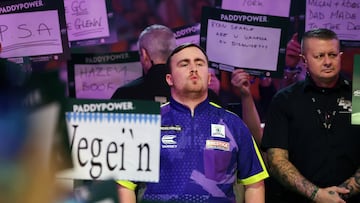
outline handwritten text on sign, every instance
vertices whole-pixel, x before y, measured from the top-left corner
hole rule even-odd
[[[319,0],[307,0],[306,9],[306,30],[309,30],[317,28],[326,28],[330,29],[334,31],[338,34],[339,38],[345,40],[360,40],[360,0],[333,0],[329,1]]]
[[[74,69],[75,71],[75,76],[76,98],[88,98],[105,99],[109,99],[118,87],[122,86],[135,79],[142,75],[142,70],[140,62],[128,62],[130,63],[108,64],[76,64]]]
[[[277,16],[287,17],[289,16],[290,4],[290,0],[222,0],[222,4],[221,8],[224,9],[233,10],[251,13],[270,15]]]
[[[96,38],[105,37],[109,36],[109,28],[105,0],[64,0],[65,11],[65,15],[67,24],[68,36],[69,41],[73,41],[80,40]]]
[[[240,68],[255,68],[261,70],[267,70],[272,71],[276,70],[280,41],[281,29],[263,27],[257,26],[238,24],[232,23],[209,19],[208,24],[207,38],[212,40],[207,40],[207,46],[206,44],[208,55],[210,60]],[[258,60],[260,56],[261,60]]]
[[[69,112],[67,114],[68,129],[71,143],[72,155],[74,162],[74,170],[66,171],[59,175],[58,177],[78,179],[107,179],[112,178],[138,181],[157,182],[159,178],[160,132],[160,115],[115,113],[101,113],[95,112],[91,113]],[[113,105],[124,106],[121,108],[132,108],[131,102],[109,103],[103,105]],[[82,108],[93,108],[89,105]],[[93,104],[97,106],[102,104]]]
[[[61,54],[63,50],[60,31],[59,19],[57,10],[50,10],[48,11],[44,11],[21,13],[0,15],[0,42],[2,45],[2,51],[0,56],[6,58],[13,57],[32,56],[54,54]]]

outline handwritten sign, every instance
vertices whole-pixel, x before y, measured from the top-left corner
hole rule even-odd
[[[133,101],[111,100],[107,101],[85,100],[69,100],[72,110],[66,113],[69,135],[71,143],[72,156],[74,161],[74,169],[64,171],[58,174],[58,178],[85,179],[95,179],[99,180],[112,178],[117,179],[123,179],[136,181],[155,182],[159,181],[160,147],[160,104],[152,101]]]
[[[69,80],[70,82],[69,86],[71,95],[77,98],[98,99],[109,99],[118,87],[122,86],[137,78],[142,77],[142,67],[139,61],[138,53],[134,51],[135,52],[126,52],[94,55],[86,54],[72,54],[72,61],[70,64],[70,68],[71,75]]]
[[[208,56],[213,60],[225,64],[231,64],[238,67],[253,67],[262,70],[266,70],[275,71],[277,67],[277,60],[272,60],[277,58],[278,54],[281,31],[280,29],[262,27],[246,25],[238,25],[234,23],[229,23],[210,19],[208,22],[208,38],[214,40],[209,40],[207,44]],[[233,55],[228,54],[220,56],[216,50],[220,48],[230,52],[235,51]],[[261,56],[261,60],[255,60],[260,56]]]
[[[224,9],[233,10],[251,13],[270,15],[276,16],[287,17],[289,16],[291,0],[222,0],[222,3],[221,8]]]
[[[358,54],[354,56],[354,64],[353,71],[354,69],[353,76],[353,88],[352,107],[352,114],[351,123],[354,125],[360,125],[360,55]]]
[[[60,29],[58,11],[56,10],[49,10],[47,11],[43,11],[20,13],[8,14],[0,15],[0,41],[2,45],[2,51],[0,56],[4,58],[28,56],[32,56],[54,54],[59,54],[63,53],[62,43]]]
[[[347,40],[360,40],[360,17],[359,13],[360,5],[360,0],[348,0],[344,1],[342,0],[322,1],[306,0],[306,9],[305,30],[309,30],[317,28],[325,28],[330,29],[337,33],[340,39]]]
[[[109,36],[109,28],[107,16],[106,4],[105,0],[65,0],[64,2],[67,27],[69,41],[83,40],[88,39],[105,37]]]
[[[175,34],[176,42],[178,45],[186,43],[191,43],[200,44],[200,23],[198,23],[193,25],[180,27],[178,28],[174,28],[173,31]]]
[[[253,71],[253,74],[264,74],[270,76],[280,75],[278,66],[282,67],[285,48],[285,41],[282,39],[286,32],[286,18],[280,17],[261,15],[211,8],[204,8],[203,13],[201,32],[201,45],[206,49],[210,62],[211,67],[231,71],[235,68],[244,68]]]

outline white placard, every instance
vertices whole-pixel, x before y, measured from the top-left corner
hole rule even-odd
[[[200,29],[201,25],[200,23],[196,23],[198,24],[187,26],[185,26],[180,28],[176,28],[173,30],[175,34],[176,40],[177,45],[188,43],[200,44]]]
[[[65,14],[67,25],[68,37],[69,41],[83,40],[88,39],[105,37],[109,37],[109,28],[107,16],[106,4],[105,0],[64,0]]]
[[[207,53],[210,60],[236,67],[249,67],[261,70],[275,71],[277,68],[277,62],[279,51],[281,29],[277,28],[265,27],[250,25],[239,24],[209,19],[208,22],[207,38],[208,38],[206,45]],[[260,55],[261,60],[258,59]]]
[[[58,174],[58,178],[83,179],[96,180],[115,179],[122,179],[135,181],[158,182],[159,178],[160,150],[160,124],[161,122],[159,114],[144,114],[85,112],[67,112],[67,121],[71,145],[72,155],[74,162],[74,169],[65,171]],[[131,107],[131,102],[119,102],[112,104],[126,108]]]
[[[13,57],[32,56],[55,54],[59,54],[63,53],[62,43],[60,29],[58,11],[56,10],[49,10],[47,11],[42,11],[21,13],[9,14],[4,14],[0,15],[0,42],[2,45],[2,52],[0,53],[0,57],[7,58]]]
[[[195,34],[197,35],[188,36],[176,39],[176,44],[179,45],[186,43],[190,43],[199,44],[200,42],[200,34]]]
[[[289,16],[290,6],[291,0],[222,0],[222,3],[221,8],[224,9],[233,10],[251,13],[270,15],[276,16],[287,17]]]
[[[128,63],[108,64],[74,64],[75,80],[76,98],[99,99],[109,99],[113,94],[117,88],[122,86],[128,83],[133,80],[142,76],[142,68],[140,62],[126,62]]]
[[[322,1],[306,0],[306,8],[305,31],[317,28],[327,28],[332,30],[337,33],[340,39],[345,40],[360,40],[360,0],[354,0],[348,1],[340,0]]]

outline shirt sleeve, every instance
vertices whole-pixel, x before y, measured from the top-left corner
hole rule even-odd
[[[130,181],[120,180],[115,181],[118,182],[116,183],[130,190],[135,191],[135,190],[137,186],[138,185]]]
[[[289,102],[283,94],[279,94],[274,97],[271,103],[269,108],[265,125],[264,130],[263,136],[261,144],[261,149],[265,151],[269,148],[277,148],[288,149],[288,134],[289,114],[287,109],[289,108]]]
[[[265,179],[269,176],[261,154],[254,139],[250,133],[248,129],[243,130],[240,142],[239,143],[238,162],[237,160],[238,166],[237,165],[238,171],[238,182],[245,185],[248,185],[256,183]]]

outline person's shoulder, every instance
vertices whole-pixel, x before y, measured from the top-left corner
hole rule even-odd
[[[210,103],[212,110],[214,115],[218,115],[222,118],[227,118],[233,120],[241,120],[241,119],[236,113],[224,108],[216,103],[210,101],[209,103]]]
[[[144,77],[140,77],[128,83],[123,86],[118,88],[118,89],[121,88],[135,87],[143,84],[144,82]]]
[[[292,84],[277,91],[275,95],[274,94],[274,98],[284,97],[289,98],[287,97],[292,96],[298,94],[303,94],[304,91],[306,87],[306,81],[299,81]]]
[[[170,102],[165,102],[167,103],[161,104],[160,108],[161,110],[161,114],[164,114],[169,112],[171,108]]]
[[[111,98],[112,99],[135,99],[137,94],[138,95],[141,94],[141,88],[144,82],[143,78],[141,77],[127,84],[116,89]]]

